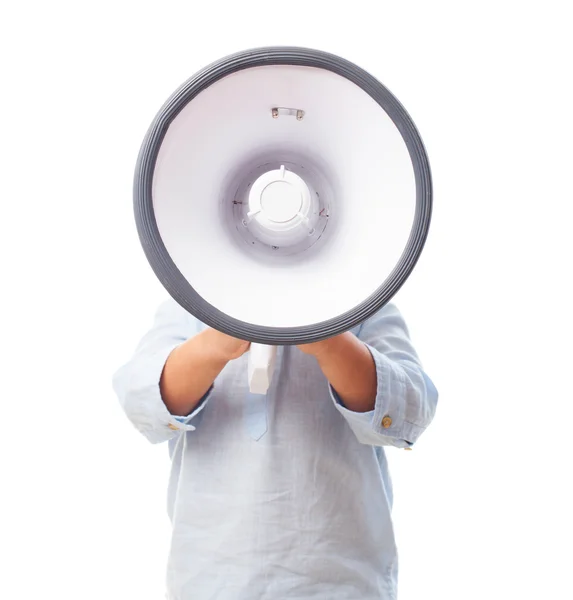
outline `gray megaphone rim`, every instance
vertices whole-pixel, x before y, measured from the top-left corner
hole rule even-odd
[[[360,324],[388,303],[408,278],[416,264],[426,241],[432,213],[432,185],[429,161],[421,138],[411,118],[401,104],[387,88],[366,71],[341,57],[322,51],[296,47],[263,47],[235,53],[209,65],[186,81],[166,102],[156,116],[143,141],[136,165],[134,183],[134,207],[137,230],[145,254],[154,272],[171,297],[186,310],[205,324],[235,337],[262,344],[285,345],[311,343],[345,332]],[[223,313],[202,298],[180,272],[172,260],[161,238],[154,214],[152,191],[154,169],[160,147],[170,124],[183,108],[196,96],[219,79],[243,69],[266,65],[296,65],[326,69],[346,78],[364,90],[384,109],[401,133],[410,154],[416,181],[416,205],[414,222],[406,248],[394,269],[374,294],[352,309],[334,318],[315,324],[298,327],[269,327],[247,323]]]

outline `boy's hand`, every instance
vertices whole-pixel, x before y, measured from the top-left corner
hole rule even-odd
[[[343,401],[346,408],[358,412],[367,412],[374,409],[377,390],[377,376],[376,367],[373,356],[367,347],[352,332],[347,332],[320,342],[297,346],[301,351],[315,357],[324,375]]]
[[[297,346],[299,350],[306,354],[311,355],[318,359],[320,357],[329,352],[332,348],[334,344],[332,342],[336,340],[336,336],[335,338],[331,338],[318,342],[307,344]]]
[[[208,328],[200,334],[203,338],[206,352],[215,359],[223,362],[227,362],[239,358],[249,350],[250,346],[250,342],[238,339],[211,328]]]

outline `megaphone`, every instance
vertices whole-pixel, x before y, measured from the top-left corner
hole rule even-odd
[[[318,50],[292,47],[267,47],[240,52],[217,61],[193,76],[174,92],[155,117],[142,144],[135,171],[134,206],[136,224],[142,247],[155,274],[174,300],[203,323],[225,333],[252,342],[249,359],[249,386],[253,393],[265,393],[270,382],[276,346],[318,342],[357,327],[387,303],[410,275],[424,246],[430,224],[432,204],[431,172],[423,142],[410,116],[391,92],[368,72],[341,57]]]

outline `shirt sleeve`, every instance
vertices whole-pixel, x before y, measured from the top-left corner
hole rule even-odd
[[[162,400],[159,383],[167,358],[174,349],[199,332],[202,325],[174,301],[170,299],[161,304],[156,313],[153,326],[142,338],[130,360],[113,375],[113,388],[125,413],[134,426],[152,443],[164,442],[178,435],[183,431],[192,431],[196,428],[192,423],[193,419],[204,407],[211,393],[212,387],[189,415],[172,415]]]
[[[357,337],[366,344],[374,359],[377,377],[377,391],[374,409],[368,412],[360,413],[347,409],[334,389],[330,386],[331,395],[336,407],[345,418],[361,443],[377,446],[395,446],[401,448],[411,447],[431,422],[435,414],[438,398],[437,389],[424,371],[410,339],[406,325],[398,309],[390,303],[364,323],[357,333]]]

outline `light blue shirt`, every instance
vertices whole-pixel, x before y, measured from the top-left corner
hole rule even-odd
[[[162,400],[158,383],[169,352],[205,327],[170,299],[159,308],[153,328],[144,336],[130,361],[114,375],[114,387],[122,406],[134,426],[152,443],[168,442],[172,464],[168,492],[168,511],[172,526],[172,540],[167,571],[167,600],[387,600],[397,597],[397,552],[391,517],[392,493],[384,446],[411,447],[434,418],[438,393],[421,367],[401,314],[390,304],[353,331],[369,347],[376,364],[378,385],[374,411],[359,413],[346,409],[326,380],[314,358],[293,347],[279,347],[272,383],[267,396],[254,396],[247,391],[247,355],[228,364],[197,408],[188,416],[171,415]]]

